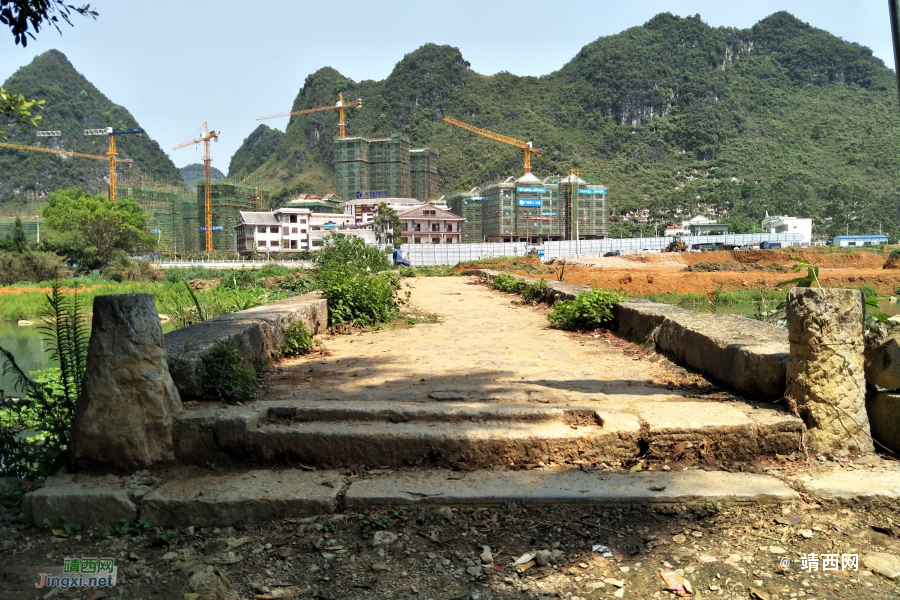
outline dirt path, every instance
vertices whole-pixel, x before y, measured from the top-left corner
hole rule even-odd
[[[622,404],[638,400],[679,400],[683,392],[666,390],[667,383],[684,381],[687,372],[664,360],[656,362],[638,360],[622,351],[629,344],[607,334],[572,334],[548,328],[547,307],[520,305],[519,297],[489,290],[472,277],[410,279],[411,308],[441,316],[440,324],[417,324],[413,328],[335,337],[323,340],[331,356],[310,359],[304,358],[283,362],[281,374],[273,375],[271,383],[284,391],[272,393],[271,399],[284,398],[286,394],[307,399],[376,400],[423,400],[434,394],[463,391],[500,401],[528,395],[549,403],[585,400]]]

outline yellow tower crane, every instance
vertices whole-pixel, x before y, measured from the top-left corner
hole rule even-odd
[[[353,102],[344,103],[342,93],[339,93],[338,103],[334,105],[283,113],[267,116],[257,118],[257,120],[261,120],[280,117],[299,115],[331,110],[339,109],[339,134],[341,138],[346,137],[345,132],[345,108],[349,108],[355,106],[359,109],[362,105],[361,97]]]
[[[509,145],[515,146],[524,150],[524,174],[531,173],[531,153],[542,155],[542,149],[538,148],[534,148],[532,142],[526,142],[507,136],[476,127],[450,117],[444,117],[444,121],[472,132]]]
[[[211,167],[210,148],[209,144],[210,140],[218,141],[220,131],[209,131],[206,121],[203,127],[203,133],[201,137],[175,146],[173,150],[182,148],[202,142],[204,143],[204,198],[205,248],[208,252],[213,250],[212,223],[211,196],[210,183],[211,185],[211,176],[210,171]]]
[[[110,177],[109,198],[111,202],[116,202],[116,165],[119,163],[128,163],[130,168],[133,163],[133,159],[118,159],[114,149],[113,134],[109,134],[112,145],[112,154],[107,153],[107,156],[82,153],[71,151],[50,149],[41,147],[13,144],[0,142],[0,147],[22,150],[33,151],[75,157],[87,158],[108,161],[110,166]]]

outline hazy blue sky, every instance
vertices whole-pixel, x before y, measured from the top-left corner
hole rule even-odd
[[[55,48],[66,54],[75,67],[113,101],[126,107],[180,167],[201,160],[198,148],[167,150],[186,139],[206,121],[223,134],[213,149],[213,165],[224,171],[243,139],[258,125],[255,117],[288,111],[307,74],[328,65],[356,80],[385,78],[403,55],[428,42],[457,46],[476,72],[491,74],[504,70],[520,75],[543,75],[558,69],[590,41],[642,24],[662,11],[684,16],[699,14],[709,25],[747,27],[778,10],[786,10],[812,25],[868,47],[890,67],[894,68],[887,0],[758,0],[751,2],[696,0],[644,0],[639,2],[562,0],[558,2],[469,0],[446,2],[395,0],[367,2],[192,0],[95,0],[90,3],[101,13],[96,21],[75,17],[75,28],[62,26],[62,35],[48,28],[24,49],[14,45],[7,29],[0,34],[0,82],[44,51]],[[267,120],[267,124],[283,130],[288,119]]]

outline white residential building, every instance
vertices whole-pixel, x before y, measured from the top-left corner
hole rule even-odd
[[[344,214],[353,215],[356,224],[360,225],[364,225],[373,223],[377,210],[377,206],[382,202],[399,214],[415,207],[422,206],[424,203],[416,199],[410,198],[385,198],[376,200],[368,199],[355,199],[344,202]]]
[[[808,244],[811,242],[812,230],[812,219],[787,216],[770,216],[767,211],[765,217],[762,222],[762,228],[765,233],[801,233],[801,243]]]
[[[306,208],[282,208],[272,212],[260,212],[240,211],[238,223],[235,227],[235,234],[238,252],[296,252],[310,250],[310,210]]]
[[[667,226],[665,236],[670,236],[691,235],[692,225],[695,229],[699,226],[715,225],[718,222],[699,215],[687,220],[681,221],[681,226]]]

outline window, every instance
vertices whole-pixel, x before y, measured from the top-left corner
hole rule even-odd
[[[434,210],[423,210],[423,215],[426,216],[434,216],[436,215],[436,211]]]
[[[273,247],[278,247],[279,245],[279,241],[277,240],[273,240],[270,242],[270,246]]]
[[[446,231],[451,232],[453,231],[453,225],[452,223],[448,223],[446,226]]]
[[[297,249],[297,240],[290,240],[290,249]]]
[[[306,232],[307,234],[307,230],[308,229],[305,228],[301,229],[301,233],[305,234]]]
[[[266,242],[265,240],[261,240],[257,242],[259,247],[263,247],[266,246]]]
[[[440,228],[439,224],[435,223],[431,225],[431,231],[440,231],[439,226]]]
[[[270,227],[269,230],[270,233],[275,233],[275,234],[279,233],[279,227],[275,226],[274,227]]]
[[[437,244],[439,244],[441,240],[440,239],[439,237],[432,237],[432,243]]]
[[[298,229],[297,227],[293,227],[292,229],[291,227],[291,233],[296,234],[298,233]]]
[[[306,224],[306,219],[300,219],[299,223],[302,224]]]
[[[282,235],[286,236],[289,235],[290,231],[290,228],[286,227],[285,226],[282,230]]]
[[[258,233],[266,233],[266,227],[264,226],[258,226],[257,229]]]
[[[296,223],[297,221],[297,215],[292,214],[291,216],[290,214],[289,221],[291,223]]]

